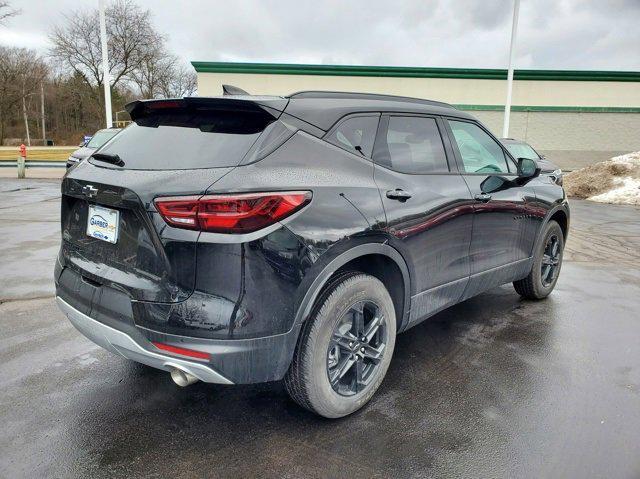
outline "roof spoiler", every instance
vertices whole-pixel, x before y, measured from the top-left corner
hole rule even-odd
[[[275,97],[271,98],[259,97],[248,97],[241,98],[230,95],[220,97],[187,97],[179,99],[139,100],[126,104],[125,108],[133,121],[140,118],[165,111],[172,110],[204,111],[227,110],[234,110],[247,112],[266,113],[274,118],[278,118],[286,107],[288,99]]]
[[[223,84],[222,87],[224,96],[235,95],[251,95],[248,93],[244,90],[236,86]]]

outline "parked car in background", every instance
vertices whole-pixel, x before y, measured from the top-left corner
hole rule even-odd
[[[99,130],[91,137],[89,141],[71,154],[67,160],[66,165],[67,169],[85,159],[121,131],[121,128],[111,128],[107,129],[103,129]]]
[[[364,406],[381,384],[391,360],[397,335],[448,307],[502,284],[512,283],[520,296],[540,300],[551,293],[558,279],[569,222],[569,207],[562,188],[542,174],[532,158],[516,159],[474,116],[441,102],[373,94],[325,92],[302,92],[283,97],[234,94],[220,97],[137,101],[126,106],[133,123],[97,152],[68,172],[62,183],[61,246],[55,269],[57,303],[76,328],[95,343],[124,357],[170,372],[174,381],[183,387],[199,380],[228,385],[283,380],[290,395],[300,405],[330,419],[345,416]]]
[[[541,173],[551,176],[557,184],[562,185],[563,177],[563,173],[559,166],[558,166],[539,153],[529,144],[523,141],[510,138],[503,138],[499,140],[503,143],[514,158],[529,158],[535,160],[541,170]]]

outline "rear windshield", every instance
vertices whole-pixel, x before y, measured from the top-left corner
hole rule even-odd
[[[122,168],[140,170],[195,169],[235,166],[241,161],[265,129],[274,119],[270,115],[257,112],[219,111],[200,111],[168,110],[138,118],[101,150],[100,154],[118,155],[124,163]],[[91,162],[103,166],[120,168],[92,157]]]

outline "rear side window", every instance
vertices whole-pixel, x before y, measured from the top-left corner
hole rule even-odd
[[[449,120],[449,122],[463,162],[465,172],[470,173],[505,173],[509,172],[507,161],[503,150],[499,144],[481,128],[473,123]]]
[[[379,116],[360,116],[358,117],[352,117],[345,120],[338,124],[336,128],[326,137],[326,141],[349,151],[355,154],[370,157],[372,153]]]
[[[435,118],[390,116],[385,141],[381,142],[381,152],[376,154],[376,162],[387,167],[399,172],[413,174],[423,174],[449,172],[445,151],[441,136]]]
[[[123,169],[147,170],[192,169],[236,166],[242,160],[267,127],[274,121],[273,117],[265,113],[250,111],[200,110],[166,109],[137,119],[102,149],[100,153],[118,155],[124,163]]]

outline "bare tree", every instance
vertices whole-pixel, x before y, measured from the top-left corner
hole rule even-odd
[[[6,20],[21,13],[21,10],[17,9],[13,9],[8,1],[0,1],[0,25],[4,25],[6,22]]]
[[[196,77],[194,72],[185,68],[177,57],[166,52],[163,46],[159,46],[156,50],[142,65],[131,74],[132,81],[136,86],[140,94],[144,98],[173,98],[192,95],[196,89]]]
[[[167,53],[161,44],[141,63],[140,67],[133,71],[130,76],[132,82],[137,88],[142,98],[156,98],[162,95],[161,90],[163,85],[167,83],[172,75],[177,59],[173,56]]]
[[[25,136],[29,142],[28,107],[30,96],[39,90],[41,84],[48,74],[48,67],[35,51],[22,48],[8,47],[0,47],[0,144],[2,144],[5,134],[5,128],[9,118],[15,118],[17,112],[21,110],[25,128]]]
[[[185,96],[192,96],[196,93],[197,87],[196,74],[192,69],[180,64],[176,62],[173,67],[170,75],[167,76],[165,82],[161,84],[161,93],[164,98],[177,98]]]
[[[0,46],[0,145],[9,138],[21,141],[35,135],[35,130],[43,133],[42,124],[36,120],[45,109],[48,136],[58,142],[76,143],[83,134],[90,133],[101,126],[104,113],[102,90],[103,80],[97,10],[77,10],[66,16],[66,20],[50,33],[52,44],[48,67],[34,51]],[[136,5],[135,0],[110,0],[106,13],[113,110],[123,110],[126,103],[138,98],[180,97],[193,95],[196,90],[195,72],[179,58],[168,51],[165,37],[154,30],[150,12]],[[18,13],[10,4],[11,0],[0,0],[0,22]],[[43,92],[45,108],[38,102],[40,92]]]
[[[109,67],[112,88],[125,81],[151,57],[157,46],[163,42],[163,37],[155,31],[151,23],[151,14],[149,10],[142,9],[131,0],[116,0],[105,11],[108,43]],[[96,101],[101,102],[100,90],[103,84],[100,37],[97,33],[98,22],[98,10],[84,11],[79,10],[68,15],[64,26],[55,27],[50,37],[53,46],[50,52],[52,58],[64,71],[78,75],[93,89]]]

